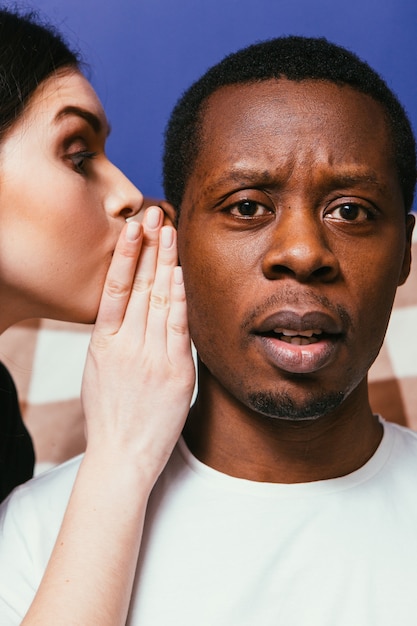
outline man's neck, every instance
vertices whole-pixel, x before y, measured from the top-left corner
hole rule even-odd
[[[261,482],[296,483],[330,479],[348,474],[362,467],[375,452],[382,438],[383,428],[377,417],[373,415],[367,400],[367,384],[364,380],[338,409],[314,420],[299,421],[269,418],[254,412],[210,386],[200,388],[196,403],[191,410],[184,432],[184,436],[188,446],[199,460],[219,471],[233,476]]]

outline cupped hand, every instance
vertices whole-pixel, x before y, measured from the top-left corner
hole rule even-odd
[[[177,264],[176,231],[170,226],[163,226],[163,211],[158,207],[147,208],[142,225],[133,221],[126,224],[119,238],[107,276],[98,313],[87,356],[82,387],[82,399],[86,422],[87,448],[86,454],[106,453],[110,459],[122,458],[124,463],[131,463],[153,484],[165,465],[180,434],[188,412],[195,381],[195,370],[190,347],[184,288],[181,269]]]

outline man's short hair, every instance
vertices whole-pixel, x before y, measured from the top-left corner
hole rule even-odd
[[[416,178],[416,145],[410,122],[400,102],[385,82],[372,68],[353,53],[322,38],[311,38],[295,36],[272,39],[252,45],[228,56],[209,70],[183,94],[173,110],[165,132],[165,145],[163,161],[163,174],[165,197],[179,211],[188,179],[193,170],[200,146],[201,130],[205,107],[208,97],[223,86],[284,78],[294,81],[313,79],[329,81],[341,85],[347,85],[358,91],[370,96],[383,106],[392,135],[393,154],[402,191],[406,214],[412,207]]]

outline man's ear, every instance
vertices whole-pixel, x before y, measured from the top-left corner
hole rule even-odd
[[[165,200],[162,200],[157,203],[163,210],[165,215],[164,222],[165,225],[168,224],[176,227],[177,213],[173,205]]]
[[[406,245],[402,267],[398,284],[400,286],[404,284],[410,272],[411,266],[411,257],[412,239],[413,231],[415,223],[415,216],[411,214],[407,215],[406,230]]]

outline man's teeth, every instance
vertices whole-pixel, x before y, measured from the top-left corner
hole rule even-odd
[[[280,339],[285,342],[289,343],[293,345],[308,345],[312,343],[316,343],[319,339],[319,337],[323,332],[319,329],[314,329],[299,331],[287,330],[289,329],[276,328],[273,333],[280,335]]]

